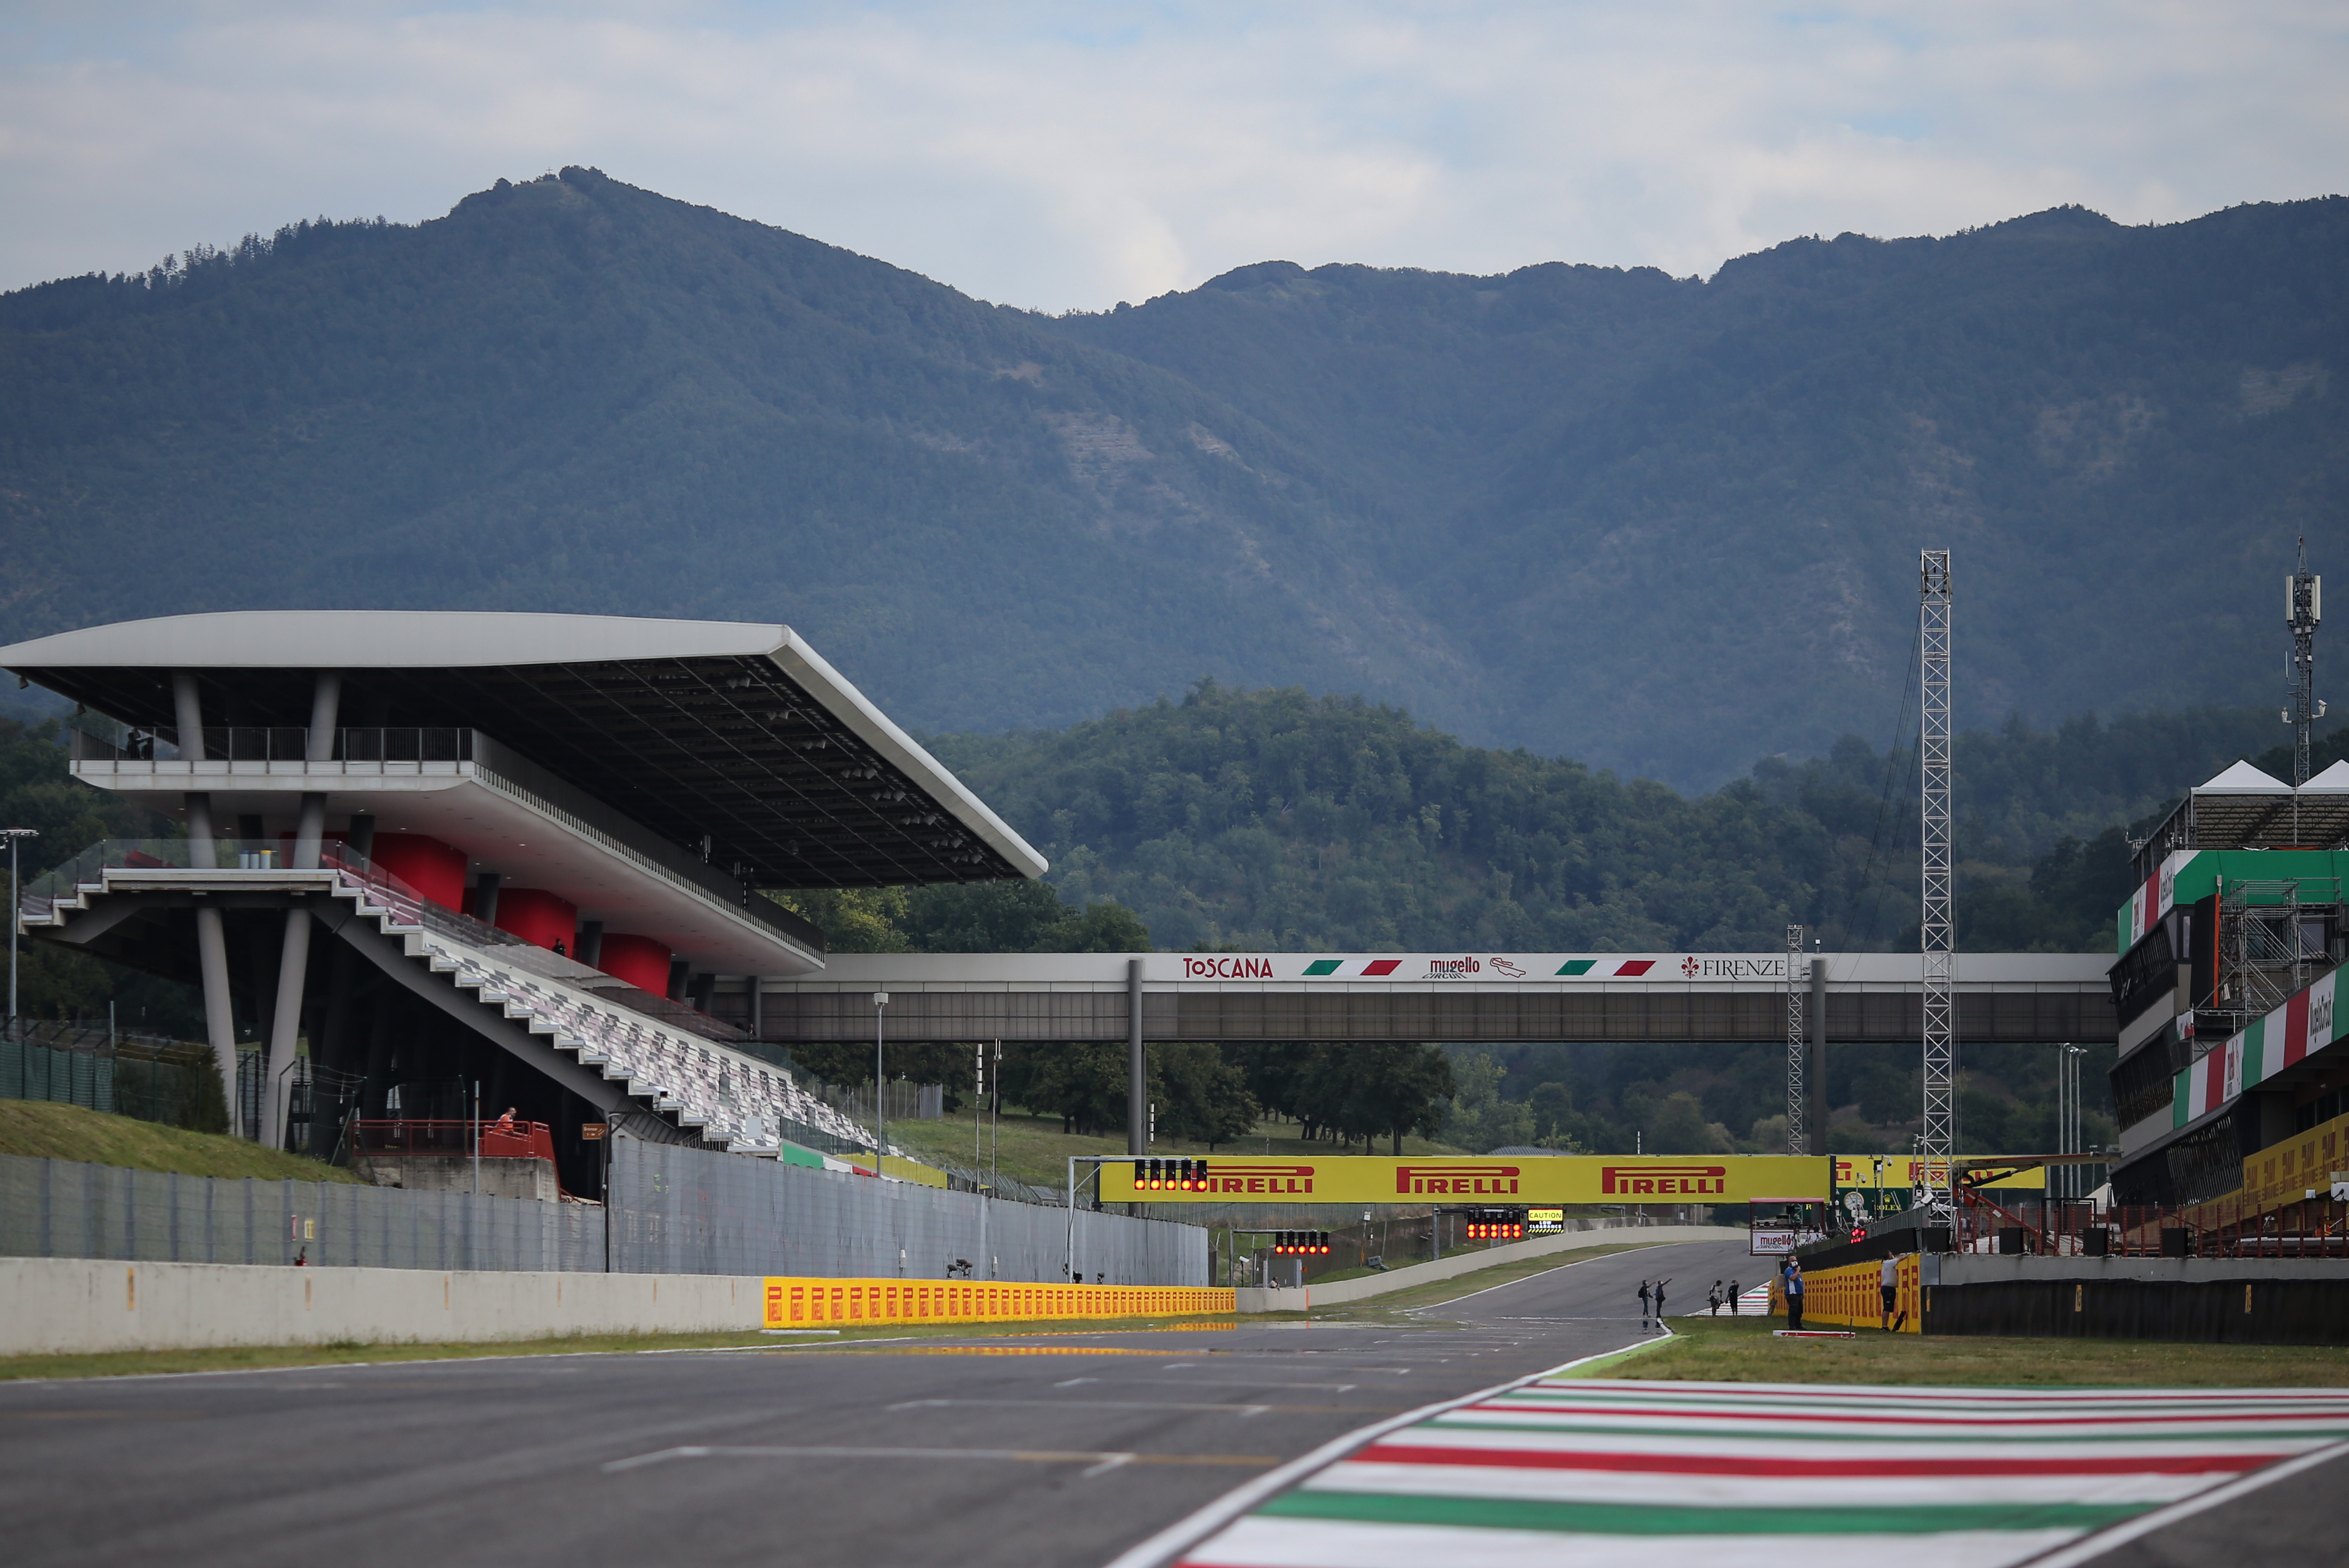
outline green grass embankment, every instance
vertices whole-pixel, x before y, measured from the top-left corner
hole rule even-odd
[[[186,1130],[52,1101],[0,1100],[0,1154],[79,1161],[145,1170],[205,1177],[354,1183],[360,1179],[352,1173],[305,1157],[268,1149],[244,1139]]]

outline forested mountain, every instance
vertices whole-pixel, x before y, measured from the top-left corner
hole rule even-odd
[[[2349,445],[2330,382],[2348,334],[2349,202],[2329,198],[2137,229],[2065,209],[1940,240],[1794,240],[1700,279],[1552,264],[1495,278],[1268,262],[1130,309],[1056,318],[988,305],[879,262],[575,170],[471,196],[418,226],[316,222],[129,276],[71,278],[0,296],[0,637],[176,609],[303,605],[543,608],[789,620],[901,720],[939,731],[1060,726],[1216,677],[1227,685],[1364,692],[1466,737],[1703,789],[1744,774],[1755,755],[1826,753],[1847,732],[1888,743],[1906,670],[1920,545],[1956,551],[1961,720],[2263,701],[2280,667],[2274,586],[2302,531],[2323,568]]]
[[[1220,946],[1274,950],[1776,950],[1790,921],[1816,927],[1831,950],[1882,950],[1913,943],[1918,833],[1914,752],[1889,756],[1847,735],[1825,756],[1796,763],[1771,757],[1720,790],[1692,797],[1566,759],[1470,746],[1388,706],[1288,690],[1241,691],[1204,681],[1185,694],[1057,732],[933,736],[931,748],[1055,863],[1052,879],[1070,902],[1111,898],[1140,914],[1160,947]],[[1961,735],[1955,750],[1961,944],[1978,950],[2100,950],[2130,881],[2122,827],[2284,732],[2266,711],[2204,710],[2185,714],[2076,720],[2046,732],[2020,722]]]

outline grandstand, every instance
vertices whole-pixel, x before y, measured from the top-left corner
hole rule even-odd
[[[634,1137],[809,1163],[871,1138],[757,1047],[761,1021],[713,1015],[717,987],[758,996],[760,978],[816,976],[826,965],[822,936],[766,891],[1039,877],[1043,858],[784,626],[541,614],[287,611],[182,616],[87,628],[0,649],[0,666],[74,701],[72,772],[81,781],[178,818],[187,836],[93,844],[25,890],[20,913],[32,935],[200,986],[213,1059],[243,1135],[324,1156],[353,1117],[462,1117],[480,1104],[552,1126],[564,1189],[598,1191],[601,1126],[619,1122]]]

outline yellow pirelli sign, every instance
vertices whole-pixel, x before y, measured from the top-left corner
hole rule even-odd
[[[1134,1161],[1103,1165],[1100,1197],[1106,1202],[1490,1204],[1495,1206],[1648,1203],[1732,1203],[1801,1199],[1825,1200],[1829,1197],[1834,1162],[1827,1157],[1755,1156],[1633,1157],[1318,1157],[1289,1158],[1243,1156],[1206,1159],[1206,1178],[1153,1188],[1137,1183]]]

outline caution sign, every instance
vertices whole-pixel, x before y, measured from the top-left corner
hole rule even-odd
[[[1207,1202],[1428,1204],[1478,1202],[1506,1206],[1713,1203],[1829,1199],[1834,1162],[1827,1157],[1759,1156],[1630,1157],[1343,1157],[1288,1158],[1244,1157],[1118,1161],[1102,1167],[1100,1196],[1104,1202]]]

